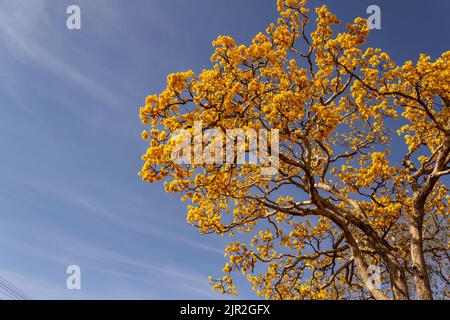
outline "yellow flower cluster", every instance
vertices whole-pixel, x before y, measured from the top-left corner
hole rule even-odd
[[[379,259],[384,266],[386,255],[376,254],[375,249],[388,250],[402,264],[408,263],[410,241],[409,232],[413,192],[420,180],[414,178],[417,172],[429,175],[448,136],[450,120],[450,81],[450,50],[435,61],[422,54],[417,63],[410,62],[398,67],[385,52],[372,48],[362,49],[369,32],[365,19],[357,18],[340,33],[334,34],[335,26],[341,22],[324,5],[311,14],[304,0],[277,0],[279,19],[268,27],[265,33],[258,33],[249,45],[239,45],[230,36],[220,36],[213,42],[212,67],[196,75],[191,71],[168,75],[166,89],[158,95],[149,95],[138,113],[146,128],[141,137],[150,144],[142,159],[144,163],[139,174],[143,180],[151,183],[164,180],[165,191],[180,193],[182,201],[188,202],[187,221],[203,233],[237,236],[240,232],[249,243],[234,242],[226,248],[227,263],[223,270],[225,276],[210,280],[213,288],[225,293],[238,294],[231,275],[237,271],[245,274],[259,295],[269,299],[327,299],[347,297],[356,288],[363,287],[362,276],[352,276],[361,269],[354,261],[355,243],[366,261]],[[277,174],[269,177],[261,175],[262,164],[175,164],[170,155],[181,140],[173,135],[179,128],[194,134],[194,125],[198,120],[205,129],[217,129],[223,132],[234,129],[278,129],[280,134],[280,164]],[[449,200],[446,186],[437,182],[425,210],[439,221],[446,215],[448,221]],[[392,138],[388,129],[397,125],[406,142],[405,157],[400,165],[387,151]],[[424,222],[429,230],[437,229],[431,220]],[[311,32],[308,24],[315,16],[315,27]],[[200,141],[202,149],[209,144],[204,141]],[[248,142],[244,152],[250,152]],[[380,239],[377,247],[370,246]]]

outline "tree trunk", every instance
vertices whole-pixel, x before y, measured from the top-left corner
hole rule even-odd
[[[393,262],[392,257],[387,257],[390,279],[391,286],[394,298],[394,300],[409,300],[410,298],[405,274],[404,269],[395,262]]]
[[[432,292],[428,274],[426,267],[424,255],[423,250],[423,238],[422,234],[423,220],[420,215],[414,214],[411,225],[410,229],[411,237],[411,257],[412,261],[415,285],[418,297],[418,299],[423,300],[433,300]]]

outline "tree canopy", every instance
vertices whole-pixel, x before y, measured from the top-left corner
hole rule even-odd
[[[149,95],[140,110],[141,122],[148,127],[141,136],[151,144],[142,158],[144,164],[139,175],[149,183],[163,181],[166,191],[179,193],[183,201],[188,201],[187,221],[203,233],[213,233],[234,238],[225,250],[227,261],[222,276],[210,280],[213,288],[229,294],[238,294],[233,281],[237,272],[245,275],[258,295],[270,299],[419,299],[448,298],[449,270],[449,197],[445,179],[450,173],[450,50],[434,61],[423,53],[417,60],[398,65],[381,49],[369,47],[366,42],[369,32],[366,19],[358,18],[347,24],[345,31],[335,32],[340,20],[324,6],[310,12],[304,0],[277,0],[279,19],[256,36],[249,45],[239,45],[229,36],[220,36],[213,42],[212,67],[197,74],[190,71],[168,75],[166,89],[158,95]],[[274,175],[260,174],[265,164],[208,163],[182,164],[173,162],[172,153],[179,142],[174,134],[179,128],[193,132],[195,122],[202,122],[203,130],[216,129],[225,133],[227,129],[279,129],[279,167]],[[379,285],[372,285],[374,266],[379,272]]]

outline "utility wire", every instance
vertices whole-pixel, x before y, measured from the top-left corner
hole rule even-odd
[[[11,298],[21,300],[28,300],[32,298],[30,297],[10,282],[4,278],[0,276],[0,288],[3,293],[7,295]]]
[[[11,299],[16,300],[16,298],[15,297],[10,295],[9,293],[4,291],[4,289],[0,288],[0,294],[5,297],[5,298],[9,300]],[[3,298],[2,300],[4,300]]]
[[[4,287],[1,284],[0,286],[0,292],[1,292],[10,299],[15,300],[21,300],[21,299],[8,289]]]
[[[7,294],[10,297],[16,300],[23,300],[23,298],[13,290],[12,290],[6,286],[2,283],[0,283],[0,289],[2,289],[3,293]]]
[[[16,287],[16,286],[6,279],[0,276],[0,281],[3,280],[3,282],[9,286],[11,288],[21,295],[24,299],[28,299],[31,300],[32,298],[21,290]]]

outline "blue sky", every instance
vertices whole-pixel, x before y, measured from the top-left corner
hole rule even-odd
[[[1,0],[0,5],[0,152],[0,274],[35,299],[177,299],[184,298],[197,299],[220,298],[218,294],[211,292],[207,283],[208,275],[219,275],[224,263],[223,250],[228,240],[200,235],[185,222],[185,207],[176,195],[165,194],[161,185],[144,185],[136,175],[141,165],[140,156],[147,147],[140,137],[142,127],[138,118],[138,110],[147,95],[163,90],[167,73],[191,69],[199,71],[210,66],[211,42],[220,34],[231,35],[244,44],[276,18],[275,0],[194,0],[190,1],[174,0],[83,0]],[[417,58],[420,51],[436,57],[448,49],[450,26],[450,3],[446,0],[414,1],[401,0],[386,1],[345,0],[341,1],[310,1],[310,7],[327,2],[342,21],[350,21],[357,16],[365,16],[367,5],[378,4],[382,10],[382,30],[373,32],[370,37],[370,45],[384,49],[398,62]],[[70,264],[80,265],[82,272],[82,290],[67,290],[65,269]],[[72,4],[81,6],[82,30],[66,30],[66,7]],[[242,282],[239,287],[242,299],[255,297],[246,282]]]

